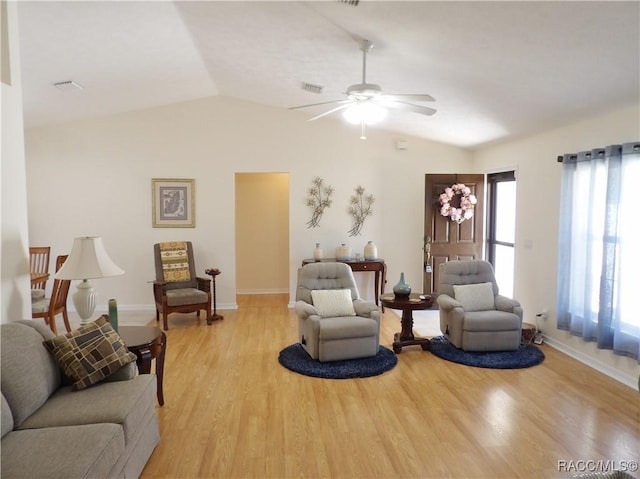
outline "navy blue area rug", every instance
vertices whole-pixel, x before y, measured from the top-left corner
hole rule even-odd
[[[502,352],[467,352],[457,348],[450,343],[443,335],[432,339],[429,344],[429,350],[435,355],[439,357],[453,362],[476,367],[498,369],[514,369],[530,367],[542,363],[545,357],[543,352],[537,347],[531,344],[521,344],[518,350]]]
[[[323,363],[311,358],[300,343],[295,343],[283,349],[279,354],[278,359],[281,365],[290,370],[308,376],[331,379],[338,379],[361,378],[379,375],[393,368],[398,363],[394,352],[380,345],[377,355],[367,358],[325,362]]]

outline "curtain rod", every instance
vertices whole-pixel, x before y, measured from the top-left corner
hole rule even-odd
[[[558,155],[557,158],[557,162],[562,163],[565,159],[572,160],[576,160],[579,154],[576,153],[570,153],[572,154]],[[631,148],[635,151],[640,151],[640,143],[635,143],[631,142],[624,145],[632,145]],[[587,150],[587,154],[586,152],[584,156],[591,157],[591,151],[604,151],[604,148],[595,148],[591,150]]]

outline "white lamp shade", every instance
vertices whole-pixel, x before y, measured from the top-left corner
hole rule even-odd
[[[70,254],[62,267],[55,275],[55,279],[71,280],[101,278],[124,274],[124,270],[115,265],[108,255],[104,247],[101,237],[79,237],[74,239],[74,243]]]

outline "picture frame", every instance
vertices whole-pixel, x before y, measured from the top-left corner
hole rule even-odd
[[[152,181],[152,224],[154,228],[195,228],[195,179],[177,179],[155,178]]]

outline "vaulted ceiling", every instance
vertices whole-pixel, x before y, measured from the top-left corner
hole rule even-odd
[[[375,43],[367,59],[367,82],[379,84],[385,93],[428,93],[437,101],[423,105],[438,109],[433,117],[406,111],[391,111],[379,128],[469,148],[541,131],[567,122],[640,101],[640,2],[546,2],[421,1],[417,2],[360,0],[356,6],[341,1],[253,1],[175,1],[19,2],[18,10],[25,121],[27,127],[47,125],[218,95],[242,99],[286,109],[297,105],[344,99],[345,88],[362,80],[362,39]],[[321,106],[288,112],[304,120],[331,108]],[[71,80],[81,85],[83,90],[60,91],[52,84]],[[324,87],[319,95],[302,89],[304,82]],[[338,113],[315,121],[343,121]]]

